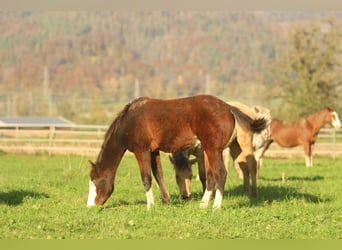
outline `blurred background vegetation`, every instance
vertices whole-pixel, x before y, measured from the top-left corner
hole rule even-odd
[[[297,12],[245,11],[241,12],[227,11],[167,11],[115,12],[63,11],[59,12],[45,11],[19,12],[0,12],[0,116],[22,116],[59,115],[78,123],[87,124],[108,124],[126,103],[140,96],[148,96],[160,98],[173,98],[205,93],[213,94],[227,101],[232,100],[241,101],[249,105],[263,105],[272,109],[274,116],[289,120],[333,105],[338,111],[342,111],[342,69],[341,64],[342,12]]]

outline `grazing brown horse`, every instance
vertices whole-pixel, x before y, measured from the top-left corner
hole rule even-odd
[[[257,106],[250,107],[238,102],[229,102],[228,104],[238,108],[254,120],[264,118],[266,122],[266,126],[262,128],[260,126],[256,131],[252,126],[250,130],[243,129],[238,121],[235,126],[237,132],[234,139],[223,152],[223,158],[225,159],[226,169],[228,172],[229,157],[229,153],[231,153],[234,161],[235,168],[239,176],[244,179],[244,189],[247,193],[249,190],[249,172],[254,173],[252,169],[255,169],[255,161],[257,161],[257,165],[259,165],[257,155],[255,156],[255,160],[253,160],[253,151],[260,148],[263,144],[263,142],[269,139],[271,121],[270,110],[266,108]],[[203,150],[199,141],[197,141],[192,147],[183,151],[174,153],[170,157],[170,162],[174,165],[177,184],[179,188],[181,199],[189,199],[191,195],[190,188],[192,173],[192,166],[196,161],[198,165],[199,176],[202,183],[203,190],[205,190],[205,168]],[[196,158],[190,160],[190,155],[192,155]],[[252,174],[252,183],[253,179],[254,174]]]
[[[206,181],[204,159],[204,153],[200,141],[196,140],[193,146],[185,150],[178,152],[172,153],[169,157],[170,161],[173,165],[175,170],[176,182],[178,186],[180,193],[180,197],[183,199],[188,199],[191,197],[191,193],[190,189],[191,181],[193,175],[192,171],[192,167],[197,161],[198,167],[198,176],[202,184],[203,192],[205,191],[206,187]],[[194,159],[190,159],[191,155],[195,157]]]
[[[159,151],[170,152],[176,152],[191,147],[197,138],[201,141],[205,156],[207,184],[206,189],[199,207],[207,207],[209,203],[215,184],[217,188],[213,208],[220,208],[222,204],[226,174],[222,158],[222,151],[229,144],[235,130],[235,119],[243,121],[245,127],[254,126],[264,126],[265,121],[261,119],[256,121],[252,120],[238,109],[213,96],[207,95],[199,95],[197,96],[167,100],[155,99],[144,97],[127,104],[112,123],[106,133],[102,147],[95,163],[91,162],[88,202],[87,206],[103,205],[114,191],[114,179],[120,162],[126,150],[133,152],[138,163],[147,198],[147,209],[154,204],[152,189],[151,169],[162,193],[162,201],[169,204],[170,196],[165,186],[161,167]]]
[[[306,167],[312,167],[312,153],[314,148],[314,144],[317,138],[319,132],[322,127],[327,124],[337,129],[341,127],[341,123],[338,116],[337,112],[332,108],[327,108],[320,111],[298,119],[292,122],[287,122],[277,119],[272,119],[271,130],[272,135],[270,140],[266,141],[261,157],[262,157],[273,141],[283,147],[292,147],[300,145],[303,145],[305,154],[306,162]]]

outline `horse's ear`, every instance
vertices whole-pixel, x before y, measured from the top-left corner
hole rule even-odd
[[[95,168],[95,163],[90,160],[88,160],[89,163],[91,168]]]
[[[259,113],[260,112],[260,108],[257,106],[253,106],[254,111],[255,113]]]

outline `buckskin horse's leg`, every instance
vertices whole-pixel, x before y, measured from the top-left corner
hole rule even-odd
[[[237,142],[237,139],[236,139],[231,143],[230,148],[231,155],[233,159],[234,164],[236,162],[239,166],[242,172],[243,176],[243,183],[244,188],[243,188],[245,193],[249,193],[250,186],[249,179],[249,173],[246,160],[240,146]]]
[[[141,152],[134,152],[136,158],[140,169],[141,177],[146,193],[147,203],[147,209],[150,209],[154,204],[154,198],[152,190],[152,186],[151,165],[151,155],[149,151],[145,151]]]
[[[164,204],[169,204],[170,200],[170,197],[167,188],[166,188],[163,176],[163,172],[161,164],[159,149],[158,151],[151,152],[151,165],[153,174],[160,189],[162,196],[162,200]]]
[[[253,149],[252,142],[253,138],[253,134],[251,131],[247,131],[241,130],[238,127],[237,137],[237,141],[242,151],[242,153],[244,157],[247,164],[248,170],[248,178],[249,180],[249,175],[251,175],[252,183],[252,188],[251,192],[252,196],[256,196],[257,194],[257,182],[256,178],[257,172],[257,163],[255,159]],[[246,180],[243,181],[246,183]]]
[[[253,154],[250,154],[246,156],[247,165],[248,167],[248,171],[250,172],[252,181],[252,188],[251,193],[254,198],[257,194],[257,182],[256,178],[257,172],[257,163]]]

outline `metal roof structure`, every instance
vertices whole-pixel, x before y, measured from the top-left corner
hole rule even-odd
[[[13,126],[35,127],[51,126],[60,127],[71,127],[75,125],[76,124],[62,117],[0,117],[0,127]]]

